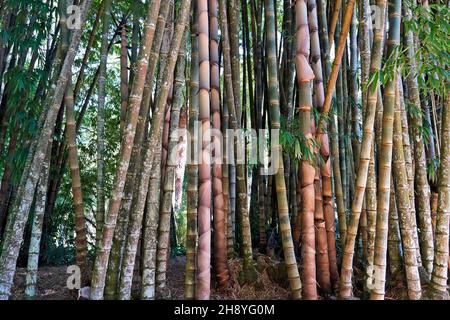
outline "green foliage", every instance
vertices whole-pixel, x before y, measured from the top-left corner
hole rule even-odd
[[[324,162],[321,156],[318,152],[311,152],[311,150],[317,150],[320,144],[314,139],[316,138],[309,139],[301,132],[300,128],[300,124],[298,119],[291,120],[289,127],[286,126],[286,121],[282,116],[281,123],[280,144],[282,145],[283,151],[289,155],[293,159],[300,161],[307,161],[313,164],[318,162],[320,163]]]
[[[448,80],[450,76],[450,44],[448,40],[450,37],[450,8],[445,4],[430,4],[428,9],[422,6],[414,6],[409,2],[405,3],[411,7],[413,14],[413,19],[408,21],[404,21],[406,30],[412,30],[416,40],[420,42],[420,46],[416,46],[416,58],[418,62],[418,80],[420,89],[426,93],[433,91],[437,94],[443,96],[448,96]]]
[[[427,166],[427,174],[430,181],[433,184],[437,183],[438,175],[439,161],[440,163],[439,158],[436,157],[431,159]]]

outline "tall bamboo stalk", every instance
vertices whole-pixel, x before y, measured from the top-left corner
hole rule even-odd
[[[99,71],[98,82],[98,95],[97,118],[97,178],[96,185],[97,189],[96,218],[96,246],[98,247],[100,244],[102,233],[105,216],[105,180],[105,164],[104,162],[105,146],[105,82],[107,67],[108,51],[108,34],[111,15],[110,11],[111,7],[111,0],[105,0],[105,9],[103,10],[102,21],[101,51]]]
[[[212,188],[214,200],[213,206],[214,210],[213,214],[214,218],[214,258],[216,275],[219,288],[224,288],[228,285],[229,273],[227,263],[227,241],[225,225],[226,225],[224,207],[224,199],[222,181],[222,174],[223,148],[221,138],[214,134],[212,138],[213,152],[213,161],[212,170],[213,174],[212,183]],[[212,124],[212,128],[220,132],[221,128],[220,103],[220,77],[219,54],[219,41],[218,0],[209,0],[210,35],[210,61],[211,67],[210,71],[211,91],[211,99],[210,103]]]
[[[87,270],[87,253],[86,222],[84,212],[82,189],[78,156],[78,151],[76,141],[76,125],[74,107],[73,87],[71,78],[71,72],[69,72],[69,78],[65,95],[66,117],[66,122],[68,154],[71,178],[74,210],[75,233],[76,251],[76,261],[83,275],[83,281],[85,281]]]
[[[158,226],[158,204],[160,192],[159,188],[161,175],[154,176],[160,169],[159,167],[162,162],[160,156],[162,133],[161,127],[164,116],[164,111],[173,82],[174,72],[186,27],[188,23],[188,13],[190,6],[190,0],[183,0],[179,9],[178,17],[175,25],[175,29],[163,73],[162,81],[160,82],[159,91],[157,98],[149,136],[146,142],[145,153],[143,157],[142,173],[136,196],[136,207],[134,210],[138,213],[142,212],[145,207],[147,198],[147,205],[149,218],[146,222],[148,229],[145,233],[146,250],[144,256],[144,261],[147,260],[148,265],[144,267],[143,287],[141,291],[141,296],[152,300],[154,287],[153,280],[154,278],[153,269],[156,258],[159,266],[161,262],[167,261],[167,255],[168,251],[161,250],[160,245],[158,248],[157,257],[154,258],[153,254],[154,246],[157,242],[155,238],[157,233],[155,228]],[[162,290],[164,285],[159,286]]]
[[[239,126],[243,125],[242,124],[241,119],[242,115],[241,90],[240,86],[241,82],[240,59],[239,43],[240,25],[239,17],[240,7],[237,3],[237,0],[229,0],[228,2],[227,17],[229,25],[229,42],[230,46],[231,68],[232,72],[234,97],[236,113],[236,120]]]
[[[128,102],[128,96],[129,86],[128,79],[129,81],[128,68],[128,58],[127,39],[126,35],[127,35],[126,23],[123,23],[121,31],[121,46],[120,67],[120,71],[121,83],[120,87],[121,95],[121,104],[120,127],[120,132],[122,133],[125,125],[126,117]]]
[[[301,284],[300,277],[298,272],[291,232],[287,200],[282,154],[282,148],[280,144],[277,149],[271,152],[278,152],[277,156],[279,163],[278,171],[275,176],[275,180],[277,193],[279,226],[280,230],[286,267],[292,295],[294,299],[301,299]],[[271,128],[276,130],[280,128],[279,88],[277,69],[276,47],[275,36],[275,17],[273,0],[265,0],[265,14],[267,42],[267,52],[269,87],[268,87],[270,99],[269,101]]]
[[[223,120],[224,144],[227,148],[226,152],[224,152],[225,167],[228,168],[223,171],[228,173],[228,184],[224,187],[224,191],[228,191],[229,197],[229,202],[227,201],[228,208],[227,229],[227,248],[228,257],[231,257],[234,253],[234,220],[236,204],[236,173],[235,166],[230,158],[234,158],[234,147],[228,148],[229,145],[234,146],[230,141],[226,131],[230,126],[231,121],[228,109],[235,109],[234,102],[235,104],[234,96],[231,63],[231,57],[229,39],[226,2],[219,0],[220,24],[222,36],[222,50],[223,52],[225,88],[224,102],[222,112]],[[224,184],[227,182],[224,179]]]
[[[187,214],[186,249],[186,263],[185,270],[184,293],[185,299],[195,299],[195,285],[196,279],[195,275],[196,269],[197,237],[197,221],[198,199],[198,165],[192,158],[192,156],[197,154],[197,147],[198,141],[196,133],[198,129],[197,124],[199,113],[199,102],[198,98],[199,82],[198,38],[198,2],[193,0],[192,5],[191,30],[191,57],[189,89],[189,126],[190,140],[188,143],[192,152],[188,160],[187,173]]]
[[[365,199],[367,222],[367,244],[365,276],[365,292],[369,294],[372,287],[373,267],[374,248],[376,221],[376,183],[375,160],[375,142],[372,140],[367,182],[365,194]],[[370,73],[371,56],[372,52],[371,29],[372,22],[369,10],[370,4],[369,0],[360,1],[359,13],[360,27],[359,31],[360,37],[361,78],[361,87],[365,88],[362,92],[362,114],[364,120],[366,118],[368,107],[368,88]]]
[[[199,119],[201,122],[201,141],[202,145],[200,158],[199,171],[199,202],[198,213],[199,233],[197,261],[197,267],[196,299],[201,300],[209,300],[210,296],[210,268],[211,246],[211,194],[212,190],[211,185],[211,154],[209,149],[209,145],[211,140],[210,125],[210,64],[209,60],[210,56],[209,47],[209,19],[208,0],[198,0],[198,17],[199,51]]]
[[[367,88],[367,103],[365,119],[363,125],[363,135],[356,182],[356,191],[352,205],[352,210],[349,222],[341,269],[341,274],[339,290],[340,297],[345,298],[351,297],[352,290],[353,259],[355,251],[355,244],[364,197],[368,180],[369,167],[372,154],[372,145],[374,142],[374,126],[379,84],[378,78],[377,81],[373,81]],[[370,74],[369,78],[372,78],[379,73],[381,65],[382,54],[383,54],[384,23],[380,23],[381,28],[374,30],[374,38],[372,54],[370,66]],[[377,1],[377,5],[380,9],[381,15],[380,19],[384,22],[385,16],[386,0]]]
[[[149,5],[146,20],[144,26],[144,35],[142,39],[141,48],[136,68],[137,72],[134,79],[129,100],[129,114],[127,117],[127,124],[125,128],[121,145],[120,158],[116,174],[114,180],[114,185],[108,208],[108,213],[105,218],[105,223],[102,230],[102,234],[96,256],[92,278],[91,291],[91,299],[96,300],[102,299],[104,290],[107,267],[112,244],[112,240],[122,197],[127,173],[129,166],[136,129],[143,91],[148,64],[148,59],[155,30],[155,24],[159,10],[160,4],[160,0],[153,0]]]
[[[379,163],[380,168],[379,173],[379,178],[377,206],[377,229],[375,242],[374,271],[374,287],[371,293],[371,299],[377,300],[384,299],[386,275],[387,229],[390,191],[391,185],[390,181],[392,157],[393,125],[394,115],[396,74],[394,73],[385,85],[384,96],[384,105],[382,127],[381,145]],[[387,53],[389,58],[395,61],[398,55],[398,49],[400,38],[401,7],[402,1],[400,0],[389,1],[389,36],[387,42],[388,49]]]
[[[143,256],[141,294],[141,300],[154,300],[156,293],[156,274],[158,234],[160,199],[161,173],[161,144],[156,146],[154,151],[155,155],[152,166],[152,170],[150,176],[147,195],[146,208],[144,224],[144,235],[142,244],[143,248]]]
[[[403,269],[403,260],[401,254],[402,247],[399,220],[398,210],[396,200],[396,196],[395,189],[391,187],[390,196],[389,206],[388,229],[388,238],[387,242],[389,262],[389,269],[390,275],[394,280],[399,278]],[[394,186],[394,181],[392,176],[391,179],[391,185]]]
[[[309,64],[310,45],[310,41],[306,2],[302,0],[297,0],[295,8],[296,10],[296,23],[297,29],[296,38],[297,42],[296,59],[296,66],[299,91],[299,103],[300,125],[301,131],[305,138],[308,144],[309,154],[305,155],[300,164],[300,168],[301,172],[300,176],[302,203],[301,212],[301,238],[302,270],[303,298],[313,300],[317,299],[315,248],[315,228],[314,223],[315,201],[315,192],[314,185],[315,169],[312,164],[313,160],[311,158],[314,153],[314,149],[312,145],[311,111],[312,105],[312,80],[315,78],[314,73]]]
[[[334,37],[337,24],[339,17],[340,9],[342,5],[343,0],[336,0],[334,3],[333,10],[330,23],[329,30],[328,38],[331,40],[330,47],[331,49],[334,39]]]
[[[420,130],[423,121],[421,112],[415,112],[413,113],[408,113],[411,124],[411,136],[413,143],[414,150],[413,154],[414,158],[414,183],[416,186],[415,190],[417,199],[417,209],[420,231],[420,246],[424,264],[426,271],[431,275],[434,253],[433,233],[431,219],[430,196],[430,187],[427,177],[427,168],[424,141]],[[407,73],[406,82],[408,90],[408,102],[413,105],[416,110],[421,109],[417,77],[418,72],[417,68],[416,55],[413,30],[407,29],[404,39],[407,52],[406,57],[407,68],[409,72]],[[412,17],[411,9],[407,6],[403,6],[405,21],[410,21]]]
[[[349,160],[353,160],[352,165],[357,166],[361,145],[361,130],[360,125],[361,119],[361,112],[358,102],[358,51],[357,28],[357,13],[354,9],[350,30],[350,63],[348,76],[349,76],[348,82],[349,100],[349,112],[351,115],[351,138],[352,150],[354,157]]]
[[[39,184],[37,188],[35,198],[36,198],[35,209],[32,226],[30,242],[28,254],[26,282],[25,297],[28,299],[35,299],[37,289],[38,271],[40,245],[42,234],[42,229],[45,210],[45,204],[47,197],[50,155],[50,148],[48,148],[47,152],[39,178]]]
[[[339,277],[337,268],[334,227],[334,213],[332,204],[331,165],[329,157],[329,149],[328,134],[324,134],[320,152],[325,162],[324,164],[320,164],[320,170],[316,170],[314,182],[315,194],[315,217],[316,237],[318,273],[318,281],[321,291],[327,293],[331,293],[331,283],[336,283]],[[318,27],[317,8],[315,0],[308,0],[308,18],[311,41],[311,65],[314,72],[315,78],[313,85],[313,103],[316,109],[320,112],[323,106],[324,98],[323,75]],[[332,282],[330,276],[333,273]]]
[[[416,257],[419,269],[424,271],[422,263],[417,223],[417,218],[415,202],[414,179],[414,166],[412,158],[412,145],[411,147],[409,132],[410,132],[407,118],[405,102],[404,97],[403,86],[403,82],[398,85],[400,113],[402,133],[402,139],[407,177],[409,188],[407,191],[409,192],[411,214],[410,215],[410,220],[412,236],[414,240],[414,247],[416,251]],[[422,272],[422,274],[426,274],[426,272]],[[431,260],[428,257],[427,260]]]
[[[404,262],[408,289],[408,295],[411,300],[418,300],[421,296],[421,288],[416,254],[416,250],[414,236],[415,229],[413,224],[411,224],[411,215],[416,213],[410,209],[414,204],[410,198],[410,186],[408,178],[405,160],[405,151],[403,147],[402,127],[399,86],[403,85],[397,81],[396,98],[394,120],[393,149],[393,171],[395,186],[396,199],[398,211],[400,228],[403,247]]]
[[[180,119],[180,112],[183,102],[183,88],[185,80],[184,74],[185,64],[184,46],[178,53],[178,59],[176,67],[174,83],[174,98],[171,110],[170,123],[170,136],[166,171],[162,187],[163,191],[163,196],[161,202],[159,226],[158,249],[157,272],[156,277],[157,291],[166,286],[166,272],[168,268],[168,263],[167,259],[170,246],[170,224],[172,209],[172,203],[174,190],[176,161],[178,149],[177,145],[179,140],[178,127]]]
[[[234,148],[229,154],[231,163],[230,168],[230,193],[231,219],[234,215],[233,208],[238,208],[240,212],[239,216],[240,220],[242,236],[242,253],[244,262],[243,269],[244,280],[250,283],[255,280],[256,272],[253,262],[252,244],[250,231],[250,222],[248,208],[246,177],[246,166],[240,162],[238,163],[234,162],[237,152],[238,142],[233,135],[233,141],[228,141],[228,144]],[[232,69],[234,57],[231,56],[229,37],[227,21],[227,12],[225,3],[220,3],[220,19],[223,41],[224,67],[225,85],[227,100],[227,107],[230,114],[230,127],[237,132],[241,127],[239,120],[239,116],[236,103],[236,93],[233,86],[235,79],[233,75],[234,70]],[[236,197],[237,192],[237,207],[235,201]],[[241,93],[237,93],[239,97]]]
[[[322,120],[317,131],[317,135],[321,135],[325,124],[325,120],[326,116],[330,110],[333,94],[338,76],[344,53],[347,37],[352,19],[355,2],[354,0],[349,0],[344,13],[341,31],[339,38],[339,42],[336,49],[335,59],[334,59],[331,72],[328,81],[326,89],[325,101],[324,103]],[[332,41],[332,38],[329,37],[329,40]]]
[[[438,205],[438,211],[436,225],[435,249],[434,257],[433,270],[431,278],[431,292],[432,297],[442,299],[448,298],[447,282],[448,278],[449,240],[450,195],[450,143],[449,139],[450,135],[450,98],[446,96],[442,112],[441,133],[442,142],[441,145],[441,159],[439,168],[438,187],[439,192]]]
[[[342,186],[342,180],[339,162],[339,150],[337,130],[335,124],[334,115],[331,115],[329,140],[331,148],[331,155],[330,160],[333,171],[335,198],[338,215],[340,242],[341,246],[345,246],[345,236],[347,228],[345,207]],[[324,83],[327,83],[331,73],[331,67],[329,47],[328,32],[326,13],[326,4],[324,0],[319,0],[317,3],[318,14],[319,34],[321,49],[321,57],[324,62],[323,67]],[[336,273],[332,272],[333,279],[337,281]],[[324,141],[318,141],[326,144],[326,138],[323,137]],[[334,282],[335,288],[338,282]],[[326,134],[326,130],[324,130],[324,137]],[[326,149],[321,148],[322,151]],[[332,247],[330,244],[328,248]],[[330,175],[331,173],[331,167],[330,169]]]
[[[125,244],[130,214],[132,207],[132,202],[133,194],[136,193],[137,185],[135,182],[136,177],[140,171],[142,163],[142,151],[146,133],[152,92],[151,92],[155,82],[154,75],[157,63],[157,58],[160,54],[161,49],[161,57],[160,66],[161,70],[160,75],[162,76],[165,64],[164,52],[168,52],[170,45],[170,40],[167,40],[162,49],[166,21],[170,8],[173,8],[173,1],[165,1],[161,5],[156,27],[152,48],[149,59],[149,63],[146,78],[136,131],[133,148],[124,188],[124,193],[121,203],[113,240],[108,266],[105,289],[105,299],[113,298],[117,290],[120,272],[120,266]],[[149,244],[148,242],[144,244],[143,252],[146,253],[150,251],[144,246]],[[143,259],[144,264],[149,260]]]

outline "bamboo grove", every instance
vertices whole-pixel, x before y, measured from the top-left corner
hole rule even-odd
[[[183,298],[209,300],[215,292],[231,291],[233,281],[252,287],[260,281],[259,257],[282,265],[285,284],[292,299],[386,299],[395,287],[405,288],[399,299],[448,299],[450,191],[449,3],[437,0],[343,0],[145,0],[0,0],[0,251],[0,299],[10,299],[19,268],[27,271],[24,298],[33,299],[38,295],[39,271],[45,264],[76,265],[80,271],[80,287],[89,288],[88,299],[170,299],[171,262],[176,255],[184,255]],[[239,279],[232,277],[231,260],[239,263]]]

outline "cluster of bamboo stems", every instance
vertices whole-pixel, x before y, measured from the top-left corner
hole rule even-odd
[[[422,299],[424,283],[430,283],[428,295],[436,299],[448,297],[450,186],[450,108],[448,96],[422,91],[418,83],[418,39],[407,25],[413,18],[412,7],[423,6],[428,10],[429,2],[406,4],[399,0],[376,0],[377,24],[372,24],[371,1],[284,0],[281,21],[276,0],[147,0],[145,20],[141,20],[138,1],[132,1],[131,55],[129,41],[128,12],[117,22],[112,0],[100,1],[94,18],[89,17],[93,0],[75,1],[58,0],[58,24],[46,58],[49,79],[42,78],[31,101],[42,105],[36,136],[26,140],[28,153],[20,181],[11,192],[13,165],[5,163],[0,190],[0,300],[9,298],[28,219],[30,226],[26,296],[35,297],[41,243],[47,218],[54,208],[67,162],[69,169],[74,212],[76,263],[80,268],[82,285],[90,285],[90,299],[131,299],[136,286],[141,300],[168,297],[167,279],[175,231],[174,198],[181,198],[176,182],[181,179],[178,167],[187,161],[180,155],[183,142],[201,162],[186,162],[186,255],[184,293],[186,299],[210,300],[212,283],[221,291],[230,285],[229,258],[242,257],[242,282],[251,284],[259,280],[255,260],[256,251],[284,261],[292,298],[313,300],[335,294],[344,300],[354,297],[355,267],[364,268],[363,297],[385,299],[388,280],[405,282],[408,299]],[[84,203],[77,136],[92,95],[96,95],[96,172],[94,264],[88,264],[89,233]],[[275,143],[279,171],[273,176],[265,176],[262,162],[255,166],[235,161],[240,141],[211,135],[211,128],[219,131],[266,128],[281,130],[283,136],[296,136],[285,143]],[[27,95],[13,109],[8,103],[9,78],[4,78],[4,64],[9,70],[26,65],[33,71],[37,57],[16,45],[11,48],[0,39],[0,85],[5,81],[0,109],[0,151],[13,156],[21,137],[19,124],[8,125],[10,109],[25,110]],[[119,46],[120,96],[120,146],[113,180],[106,181],[107,146],[106,125],[108,65],[117,38]],[[83,102],[76,102],[85,79],[98,28],[100,34],[99,63]],[[72,1],[80,7],[82,29],[69,29],[65,13]],[[16,17],[5,0],[0,3],[5,8],[1,26],[7,31]],[[87,44],[75,83],[73,71],[80,44]],[[440,158],[437,179],[429,180],[427,168],[436,158]],[[87,40],[81,37],[89,19],[92,30]],[[404,73],[397,63],[401,54],[405,54]],[[190,133],[188,141],[179,134],[182,128]],[[432,133],[428,141],[424,138],[423,127]],[[264,152],[264,143],[258,144],[258,152]],[[222,151],[231,144],[231,155]],[[283,252],[274,252],[279,242]],[[224,163],[210,162],[221,157]]]

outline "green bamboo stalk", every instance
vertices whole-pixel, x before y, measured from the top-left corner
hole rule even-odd
[[[213,202],[214,232],[214,264],[218,288],[223,289],[227,287],[229,279],[229,272],[227,262],[227,254],[226,217],[224,209],[224,200],[222,176],[223,146],[221,138],[213,134],[212,141],[214,158],[212,165],[212,188],[214,200]],[[211,110],[212,128],[220,132],[221,128],[220,101],[220,77],[219,54],[219,41],[218,0],[209,0],[210,36],[210,61],[211,67],[210,71],[211,91]]]
[[[170,224],[172,208],[172,202],[174,189],[176,161],[176,157],[178,150],[177,146],[179,140],[178,129],[180,117],[180,113],[183,102],[183,90],[185,79],[184,74],[185,62],[184,44],[178,54],[178,59],[175,73],[174,86],[174,99],[172,105],[170,118],[169,151],[164,179],[162,186],[163,194],[161,202],[159,224],[158,252],[156,280],[157,288],[157,293],[166,286],[166,272],[168,268],[168,263],[167,259],[170,246]],[[186,32],[185,38],[188,36]],[[183,40],[183,44],[187,43]]]
[[[420,128],[422,127],[423,117],[421,112],[408,113],[411,124],[411,137],[413,142],[414,150],[413,154],[414,158],[414,183],[416,186],[415,190],[417,199],[417,209],[420,232],[420,245],[423,262],[426,271],[431,275],[432,270],[434,253],[433,232],[431,220],[430,195],[431,191],[427,176],[427,168],[425,150],[423,137]],[[406,29],[406,34],[404,39],[407,52],[406,57],[406,66],[408,70],[406,81],[408,92],[408,102],[417,110],[421,110],[420,99],[417,78],[418,71],[417,69],[416,54],[413,30]],[[411,9],[407,6],[403,6],[405,22],[410,21],[412,17]]]
[[[199,71],[198,48],[198,6],[197,1],[192,1],[191,33],[191,57],[189,89],[189,131],[191,140],[188,143],[192,151],[188,160],[187,175],[188,179],[187,194],[187,214],[186,249],[186,263],[185,270],[184,293],[185,299],[191,300],[195,298],[195,283],[197,239],[197,220],[198,198],[198,164],[192,160],[192,155],[196,154],[195,146],[197,141],[196,132],[196,123],[198,120],[198,105]]]
[[[97,118],[97,178],[96,185],[97,189],[96,218],[96,247],[98,248],[100,244],[102,233],[105,216],[105,180],[105,165],[104,161],[105,147],[105,85],[105,80],[107,68],[108,51],[108,34],[111,17],[110,8],[111,10],[111,0],[105,0],[104,5],[105,7],[102,13],[102,22],[101,51],[99,71],[98,82],[98,95]]]
[[[439,168],[438,187],[439,192],[438,205],[438,211],[436,225],[435,249],[433,266],[433,270],[431,278],[430,295],[436,299],[448,299],[447,280],[448,280],[449,238],[450,197],[450,143],[449,139],[450,135],[450,98],[446,96],[442,112],[441,133],[442,142],[441,147],[441,159]]]
[[[398,210],[396,200],[396,196],[395,189],[391,187],[390,196],[389,208],[388,229],[388,242],[387,240],[389,263],[389,269],[390,275],[393,280],[395,284],[395,280],[401,278],[403,269],[403,261],[401,253],[402,246],[399,222]],[[391,184],[393,187],[394,183],[393,178],[391,178]]]
[[[414,204],[410,198],[410,184],[408,180],[408,176],[406,166],[404,145],[403,140],[402,122],[401,118],[400,93],[399,86],[402,85],[399,80],[397,83],[394,122],[393,147],[393,171],[395,186],[396,200],[399,218],[399,223],[403,248],[404,261],[408,291],[408,295],[411,300],[418,300],[421,296],[421,287],[418,268],[414,233],[416,232],[416,226],[411,223],[411,216],[416,212],[410,209]]]
[[[209,149],[209,145],[211,140],[210,125],[210,64],[209,60],[210,56],[209,45],[209,21],[208,0],[198,0],[198,13],[199,55],[199,119],[201,122],[201,148],[199,170],[199,188],[198,227],[199,238],[198,242],[196,296],[196,300],[209,300],[210,296],[210,283],[211,279],[210,274],[211,242],[211,195],[212,191],[211,186],[211,153]]]
[[[38,270],[40,246],[45,209],[45,205],[47,197],[48,182],[50,161],[50,148],[49,146],[39,178],[39,184],[37,188],[35,198],[36,198],[35,209],[32,226],[30,242],[28,254],[25,296],[28,299],[35,299],[38,276]]]
[[[355,244],[364,197],[364,194],[366,189],[372,151],[372,146],[374,138],[373,133],[377,100],[377,94],[379,86],[378,78],[368,86],[368,104],[366,108],[366,117],[363,126],[363,136],[357,175],[355,193],[352,205],[352,210],[348,226],[347,237],[345,244],[341,270],[341,274],[339,292],[339,296],[343,298],[350,298],[352,293],[353,259],[355,251]],[[382,45],[384,36],[384,23],[381,23],[381,28],[374,31],[374,38],[370,69],[370,77],[373,79],[380,71],[383,49]],[[380,19],[384,22],[385,16],[386,0],[376,1],[382,13]]]
[[[284,171],[282,159],[282,148],[280,144],[277,149],[271,152],[278,151],[279,170],[275,176],[276,187],[277,191],[278,209],[281,236],[286,267],[291,289],[292,295],[294,299],[301,299],[301,283],[294,252],[294,248],[292,239],[287,202],[286,189],[284,178]],[[279,89],[277,70],[276,45],[275,40],[275,18],[273,1],[269,0],[265,0],[265,14],[267,42],[268,71],[269,83],[269,94],[270,98],[269,102],[271,119],[271,129],[280,129]]]
[[[386,84],[384,90],[384,104],[382,128],[381,148],[379,151],[380,156],[379,163],[380,168],[379,173],[378,198],[377,201],[377,229],[375,242],[374,271],[374,287],[371,293],[371,299],[376,300],[384,299],[386,275],[387,230],[390,190],[391,186],[390,181],[392,157],[392,143],[395,97],[395,90],[396,76],[394,72],[393,76]],[[392,61],[396,61],[398,54],[398,48],[400,40],[401,4],[401,0],[389,1],[389,37],[387,42],[388,50],[388,56]]]

